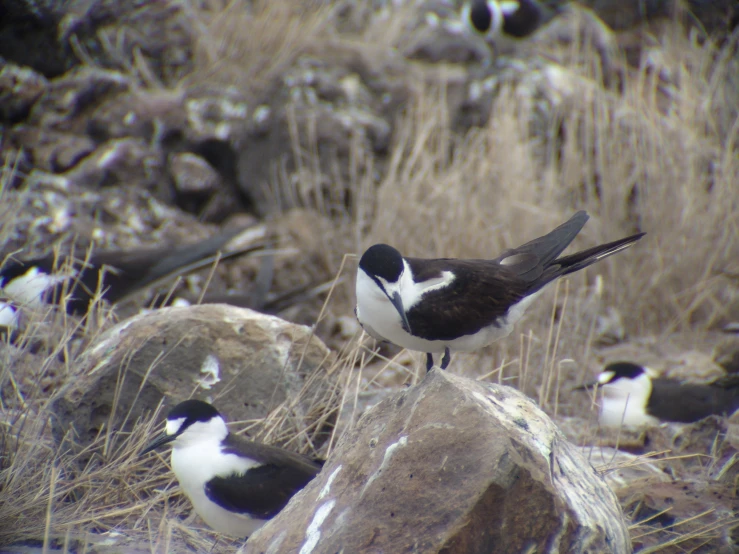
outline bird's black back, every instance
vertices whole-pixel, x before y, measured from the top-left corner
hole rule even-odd
[[[520,0],[518,9],[513,13],[503,18],[502,32],[506,35],[516,38],[523,38],[530,35],[538,29],[543,24],[543,11],[541,6],[534,0]]]
[[[457,277],[447,287],[427,293],[423,296],[423,300],[409,309],[406,315],[413,334],[428,340],[452,340],[461,336],[475,333],[482,328],[494,323],[497,318],[505,316],[510,306],[521,300],[528,289],[528,283],[517,278],[511,270],[500,266],[497,262],[488,260],[464,260],[452,259],[424,260],[412,258],[405,258],[418,281],[440,276],[442,271],[453,271]]]
[[[575,238],[590,216],[584,211],[579,211],[566,222],[547,234],[515,248],[507,250],[500,256],[492,260],[433,259],[405,258],[413,273],[415,282],[421,282],[441,276],[444,271],[451,271],[456,277],[448,286],[424,294],[423,301],[408,309],[407,318],[414,335],[430,340],[452,340],[461,336],[473,334],[487,326],[497,324],[499,319],[507,314],[510,307],[559,277],[579,270],[623,249],[640,238],[643,233],[591,248],[573,255],[557,258]]]
[[[292,496],[302,489],[320,472],[322,464],[300,455],[280,448],[248,441],[230,433],[226,438],[224,452],[246,456],[262,464],[240,475],[217,477],[206,483],[205,492],[209,499],[232,511],[264,519],[272,518],[283,509]]]
[[[727,383],[717,382],[709,385],[693,384],[684,384],[675,380],[663,378],[653,380],[653,390],[647,406],[648,413],[662,420],[675,422],[686,423],[694,422],[711,415],[729,415],[739,409],[739,382],[735,381]]]

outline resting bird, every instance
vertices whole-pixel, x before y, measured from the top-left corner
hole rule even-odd
[[[176,247],[167,246],[147,249],[104,251],[94,251],[86,258],[86,252],[75,251],[71,255],[69,264],[64,264],[53,255],[32,259],[21,260],[9,259],[0,268],[0,288],[4,296],[17,307],[38,307],[44,303],[58,304],[65,293],[70,294],[65,306],[67,313],[82,315],[86,313],[98,290],[103,298],[111,303],[116,303],[133,293],[166,277],[205,266],[216,260],[220,251],[220,260],[243,255],[263,248],[263,244],[254,244],[229,250],[227,244],[249,229],[239,229],[224,232],[198,243]]]
[[[151,443],[142,451],[141,456],[168,443],[173,443],[171,459],[172,469],[183,491],[191,501],[196,512],[208,525],[218,532],[235,537],[247,537],[280,512],[292,497],[317,475],[321,469],[321,464],[308,458],[284,449],[247,440],[229,432],[224,419],[212,405],[199,400],[187,400],[175,406],[168,414],[164,435]]]
[[[620,361],[607,365],[599,375],[596,381],[578,386],[577,390],[588,389],[599,385],[602,392],[599,420],[604,427],[626,427],[653,426],[665,422],[691,423],[712,415],[730,415],[739,408],[739,375],[728,375],[708,384],[690,384],[667,378],[657,378],[653,370],[631,362]]]

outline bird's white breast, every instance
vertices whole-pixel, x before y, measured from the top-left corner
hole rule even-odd
[[[13,329],[17,328],[19,320],[19,316],[16,308],[11,304],[4,302],[0,301],[0,327],[6,327],[9,329]]]
[[[47,274],[35,267],[31,267],[26,273],[13,279],[1,285],[6,295],[21,305],[26,305],[32,307],[39,307],[42,303],[42,295],[48,289],[62,282],[71,277],[70,275],[51,275]]]
[[[383,339],[404,346],[399,340],[408,335],[403,329],[400,315],[386,295],[372,279],[364,271],[360,269],[357,274],[356,288],[357,308],[356,312],[358,320],[375,339]]]
[[[356,290],[358,319],[368,333],[377,339],[383,339],[405,348],[421,352],[442,353],[447,346],[453,351],[475,351],[509,335],[514,325],[523,315],[526,309],[539,295],[540,291],[526,297],[510,308],[505,317],[473,334],[465,335],[449,340],[428,340],[412,335],[403,329],[400,316],[388,297],[368,275],[360,269],[357,275]],[[451,284],[455,277],[452,272],[446,271],[436,278],[418,283],[414,283],[411,268],[406,264],[398,289],[406,311],[423,300],[423,296],[430,292],[443,289]]]
[[[606,427],[637,427],[658,425],[659,421],[655,418],[647,414],[642,407],[638,406],[638,401],[633,400],[629,397],[624,396],[617,398],[612,398],[603,397],[600,413],[600,424]]]
[[[247,514],[238,514],[228,511],[212,501],[205,495],[205,483],[215,476],[225,477],[234,473],[243,473],[250,468],[260,465],[258,462],[240,457],[234,454],[223,454],[220,449],[220,441],[215,440],[210,442],[203,441],[173,448],[171,460],[172,468],[184,493],[188,496],[197,514],[211,527],[218,532],[241,538],[248,536],[261,527],[267,520],[250,518]]]
[[[622,426],[630,427],[651,426],[659,424],[659,420],[648,414],[647,407],[652,388],[648,375],[642,375],[634,379],[621,379],[611,384],[607,384],[602,387],[602,396],[600,414],[599,418],[601,425],[609,427],[618,427]]]

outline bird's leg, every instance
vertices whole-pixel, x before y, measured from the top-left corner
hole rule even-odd
[[[428,372],[432,369],[433,365],[433,358],[432,353],[427,353],[426,367]]]
[[[450,362],[451,356],[449,347],[445,347],[445,351],[441,361],[441,366],[439,367],[443,370],[445,370],[448,366]]]

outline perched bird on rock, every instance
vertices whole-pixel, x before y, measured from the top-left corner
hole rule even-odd
[[[585,211],[579,211],[567,221],[549,233],[523,245],[506,251],[495,259],[427,259],[404,257],[394,247],[384,244],[376,244],[367,249],[360,259],[356,283],[356,316],[365,330],[376,339],[391,342],[402,347],[427,353],[427,370],[433,366],[433,353],[444,353],[440,369],[446,369],[450,360],[450,351],[474,351],[508,335],[527,308],[546,286],[561,277],[575,272],[629,247],[646,233],[640,233],[563,257],[559,257],[584,226],[589,217]]]

